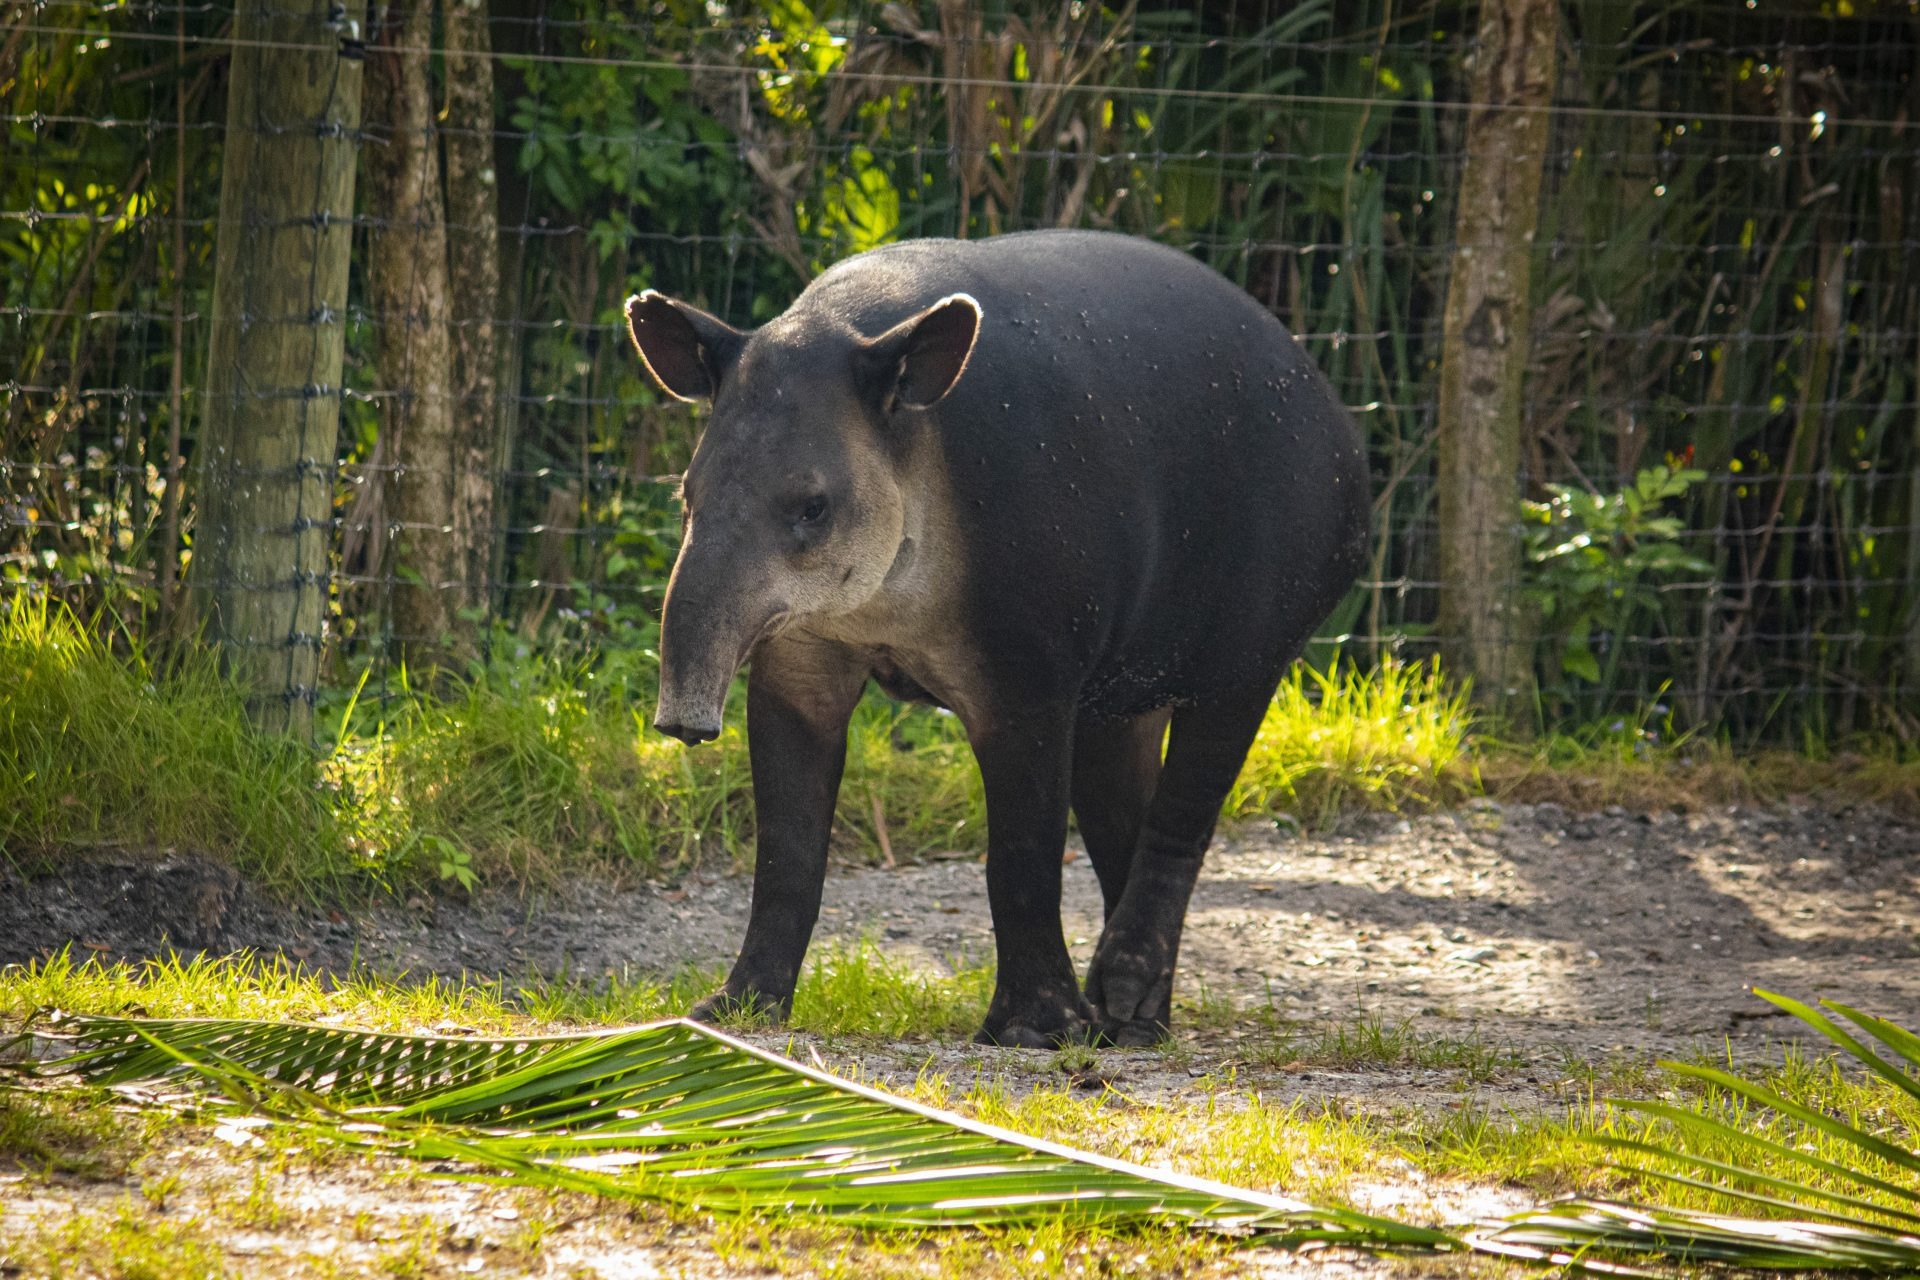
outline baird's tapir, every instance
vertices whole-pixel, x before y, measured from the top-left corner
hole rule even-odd
[[[1032,1048],[1093,1037],[1128,1045],[1164,1039],[1184,914],[1219,813],[1284,670],[1353,581],[1365,554],[1368,501],[1362,441],[1331,386],[1280,322],[1220,275],[1176,250],[1113,233],[1042,231],[970,241],[898,242],[845,260],[812,282],[785,313],[751,333],[650,290],[625,305],[632,339],[652,376],[669,395],[713,407],[684,478],[684,539],[665,599],[656,727],[693,745],[718,735],[730,679],[749,662],[747,721],[758,834],[751,912],[743,948],[723,988],[695,1009],[698,1018],[750,1007],[785,1016],[817,916],[850,714],[870,678],[891,696],[947,706],[964,724],[981,773],[988,813],[986,879],[997,950],[997,984],[979,1041]],[[1102,891],[1107,919],[1081,993],[1060,923],[1063,848],[1072,809]]]

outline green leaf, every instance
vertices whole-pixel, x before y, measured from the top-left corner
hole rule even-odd
[[[1666,1063],[1669,1069],[1764,1106],[1800,1125],[1798,1139],[1777,1143],[1746,1123],[1702,1115],[1662,1102],[1630,1101],[1618,1105],[1668,1121],[1667,1143],[1600,1135],[1595,1145],[1678,1165],[1690,1173],[1614,1165],[1633,1176],[1709,1192],[1797,1218],[1738,1217],[1708,1212],[1579,1199],[1511,1216],[1466,1236],[1473,1248],[1594,1270],[1612,1269],[1618,1259],[1654,1259],[1686,1263],[1716,1262],[1752,1268],[1910,1273],[1920,1270],[1920,1237],[1904,1224],[1920,1224],[1920,1214],[1842,1191],[1806,1184],[1760,1167],[1792,1163],[1910,1205],[1920,1202],[1920,1187],[1883,1178],[1814,1154],[1810,1131],[1823,1133],[1911,1173],[1920,1172],[1920,1154],[1900,1144],[1716,1068]],[[1756,990],[1755,994],[1813,1027],[1902,1093],[1913,1095],[1913,1081],[1819,1011],[1786,997]],[[1920,1038],[1881,1019],[1830,1002],[1826,1006],[1911,1062],[1920,1061]],[[1687,1149],[1698,1142],[1728,1154],[1722,1159]]]
[[[1241,1189],[1086,1153],[952,1115],[818,1072],[694,1022],[675,1021],[588,1035],[483,1040],[389,1035],[308,1026],[226,1020],[160,1020],[81,1017],[66,1023],[89,1046],[41,1070],[78,1073],[98,1083],[177,1081],[176,1106],[251,1111],[340,1146],[423,1161],[459,1161],[445,1176],[484,1176],[731,1214],[825,1215],[843,1224],[877,1228],[1028,1224],[1065,1219],[1079,1226],[1120,1229],[1171,1223],[1236,1234],[1257,1233],[1278,1243],[1340,1243],[1376,1248],[1442,1250],[1462,1247],[1450,1233]]]

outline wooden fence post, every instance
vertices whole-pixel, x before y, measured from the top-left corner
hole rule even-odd
[[[1447,301],[1438,403],[1440,632],[1443,657],[1456,675],[1471,675],[1479,703],[1496,711],[1531,704],[1532,638],[1528,612],[1520,600],[1519,474],[1523,427],[1523,382],[1530,351],[1531,274],[1543,163],[1548,144],[1559,26],[1556,0],[1481,0],[1471,76],[1473,102],[1468,119]]]
[[[249,691],[249,709],[257,723],[270,730],[309,735],[329,584],[333,477],[340,413],[345,318],[361,101],[360,24],[365,0],[240,0],[234,18],[207,380],[195,463],[200,472],[189,578],[195,612]]]

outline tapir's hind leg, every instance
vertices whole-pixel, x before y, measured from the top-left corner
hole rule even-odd
[[[1174,711],[1165,763],[1144,817],[1126,884],[1117,907],[1112,907],[1085,982],[1085,995],[1096,1011],[1101,1036],[1118,1045],[1156,1044],[1168,1035],[1172,981],[1187,906],[1221,807],[1236,778],[1272,697],[1270,685]]]
[[[1106,918],[1111,918],[1119,903],[1130,872],[1141,826],[1162,769],[1162,746],[1171,710],[1161,710],[1121,719],[1097,719],[1083,714],[1075,728],[1071,798],[1073,812],[1102,891]]]

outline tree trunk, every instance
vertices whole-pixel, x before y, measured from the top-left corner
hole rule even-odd
[[[373,316],[388,470],[381,479],[394,538],[389,619],[398,651],[415,670],[432,670],[466,655],[469,623],[460,616],[469,584],[467,545],[473,538],[458,499],[465,452],[455,434],[451,379],[447,240],[431,87],[432,0],[395,0],[382,6],[368,57],[368,118],[385,133],[384,143],[368,146],[369,212],[374,225],[367,290]]]
[[[453,524],[466,556],[464,607],[483,611],[490,605],[494,511],[500,463],[495,451],[500,435],[497,322],[500,302],[498,195],[494,157],[494,85],[486,0],[444,0],[445,130],[443,135],[447,208],[453,232],[448,244],[452,307],[452,374],[457,470]]]
[[[1458,195],[1455,243],[1444,321],[1444,343],[1438,400],[1440,632],[1443,654],[1455,674],[1472,676],[1478,702],[1494,711],[1531,705],[1533,628],[1518,595],[1520,559],[1519,515],[1523,420],[1522,388],[1530,350],[1531,274],[1542,171],[1548,141],[1558,27],[1556,0],[1481,0],[1464,168]]]
[[[329,0],[241,0],[234,17],[208,374],[196,460],[200,473],[189,582],[191,605],[249,692],[249,712],[262,728],[308,735],[328,593],[333,465],[337,448],[362,64],[342,49],[365,10],[353,2],[331,22]]]

